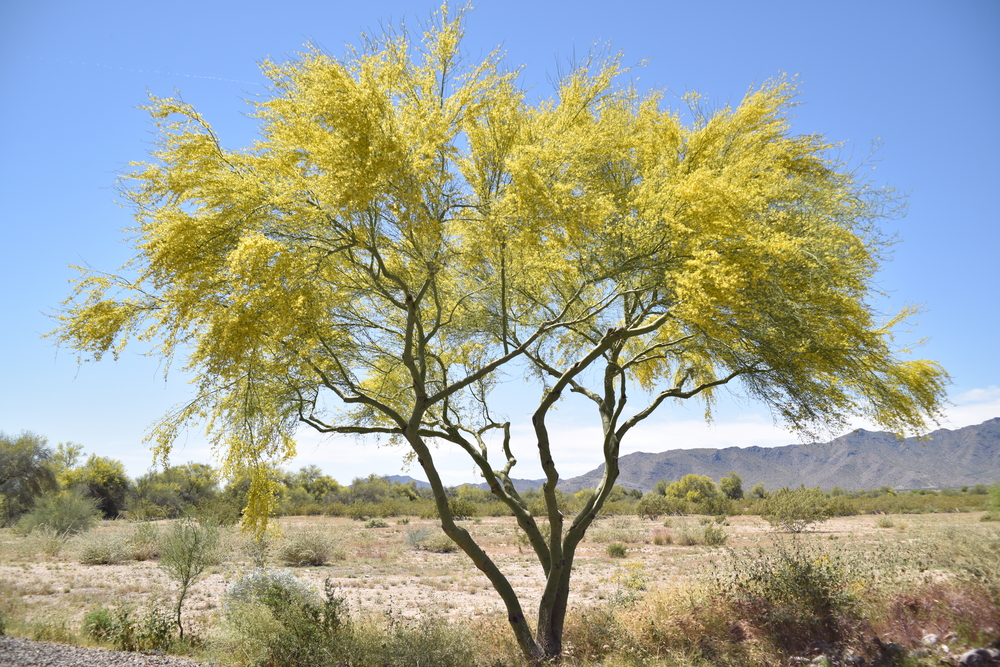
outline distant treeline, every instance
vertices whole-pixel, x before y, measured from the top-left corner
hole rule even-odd
[[[246,500],[250,477],[240,474],[224,483],[217,468],[200,462],[171,466],[130,479],[120,461],[94,455],[84,458],[81,446],[66,442],[50,449],[45,438],[26,431],[14,437],[0,433],[0,513],[4,525],[23,523],[27,529],[35,522],[27,515],[44,505],[50,512],[70,501],[89,503],[106,518],[155,519],[194,514],[213,517],[224,524],[238,521]],[[430,488],[418,488],[415,482],[399,483],[374,475],[343,485],[315,466],[306,466],[295,472],[273,469],[269,473],[277,484],[275,515],[316,515],[343,516],[359,519],[400,516],[437,517],[437,511]],[[601,513],[609,515],[638,515],[651,518],[684,514],[729,515],[762,513],[772,492],[760,484],[745,492],[740,475],[733,472],[717,481],[702,475],[688,475],[679,480],[662,480],[650,494],[615,486]],[[890,487],[851,492],[838,487],[826,492],[815,489],[807,490],[827,516],[884,513],[912,513],[985,510],[990,505],[989,491],[1000,494],[1000,486],[978,486],[955,489],[898,492]],[[462,518],[510,515],[509,509],[486,489],[465,485],[448,489],[452,512]],[[594,490],[584,490],[571,494],[556,491],[563,512],[570,515],[580,510]],[[534,514],[545,516],[545,503],[539,490],[522,492],[523,500]]]

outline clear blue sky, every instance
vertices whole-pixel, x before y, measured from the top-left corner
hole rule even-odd
[[[1000,3],[994,1],[690,2],[482,0],[469,16],[466,48],[473,59],[502,44],[512,64],[526,64],[524,79],[543,95],[558,63],[607,41],[633,61],[650,60],[638,73],[640,84],[667,89],[671,105],[687,90],[698,90],[716,104],[738,101],[749,86],[783,72],[800,75],[801,103],[793,123],[797,132],[819,132],[845,144],[845,154],[865,155],[873,139],[884,141],[874,179],[909,193],[909,215],[890,224],[903,240],[878,281],[897,307],[913,302],[927,307],[912,336],[930,338],[919,355],[942,362],[955,378],[948,426],[962,426],[1000,415],[1000,273],[997,193],[1000,180]],[[152,457],[141,441],[148,425],[189,393],[183,375],[173,373],[165,384],[159,363],[129,351],[119,360],[77,368],[73,355],[39,338],[54,326],[48,316],[68,293],[69,264],[84,263],[112,272],[130,256],[120,231],[131,224],[129,212],[117,206],[112,184],[129,161],[144,159],[151,135],[145,113],[135,109],[149,91],[162,96],[176,90],[203,113],[231,149],[249,144],[255,131],[241,99],[264,91],[256,62],[267,56],[281,60],[311,40],[337,55],[363,31],[378,32],[380,22],[426,19],[436,6],[427,2],[191,2],[35,1],[0,4],[0,47],[3,233],[0,242],[0,431],[33,430],[56,442],[75,441],[91,452],[123,460],[133,476],[146,471]],[[759,407],[724,400],[713,428],[699,425],[699,407],[668,410],[624,443],[624,451],[658,451],[678,447],[789,444],[796,438],[775,429]],[[315,462],[343,482],[367,473],[398,474],[400,453],[346,440],[332,441],[304,436],[294,466]],[[600,459],[584,445],[592,431],[588,415],[565,407],[559,445],[563,478],[591,470]],[[179,442],[173,461],[212,460],[198,432]],[[472,481],[471,465],[442,451],[446,482]],[[537,478],[540,472],[526,460],[514,476]],[[515,402],[509,410],[516,421],[529,410]]]

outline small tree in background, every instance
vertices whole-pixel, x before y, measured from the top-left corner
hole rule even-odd
[[[669,484],[665,487],[664,494],[667,498],[676,498],[696,503],[715,497],[720,493],[715,482],[710,477],[703,475],[687,474],[682,479]]]
[[[175,616],[179,634],[182,640],[184,635],[181,618],[183,602],[190,588],[197,579],[213,561],[214,553],[218,543],[218,528],[210,524],[201,524],[191,518],[184,518],[176,521],[166,534],[160,547],[160,556],[159,565],[179,586]]]
[[[62,484],[66,487],[79,489],[86,495],[95,499],[105,518],[113,519],[118,517],[125,508],[126,499],[132,485],[122,462],[111,458],[92,454],[82,466],[68,469],[60,475]]]
[[[719,487],[722,493],[728,498],[732,500],[738,500],[743,498],[744,494],[742,486],[742,478],[737,472],[730,472],[729,475],[722,477],[719,481]]]
[[[0,525],[7,525],[16,521],[19,516],[30,509],[37,498],[44,493],[57,491],[58,487],[57,479],[49,464],[52,453],[45,437],[25,431],[14,437],[0,432],[0,513]]]

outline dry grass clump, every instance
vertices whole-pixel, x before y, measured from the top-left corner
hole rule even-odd
[[[317,530],[297,530],[288,533],[278,548],[278,557],[281,562],[290,566],[321,566],[335,560],[343,560],[347,557],[342,550],[338,548],[336,540],[328,533]]]
[[[645,528],[631,517],[625,516],[612,516],[596,522],[587,533],[586,539],[593,542],[609,544],[614,543],[634,544],[648,541]]]
[[[67,536],[51,527],[46,525],[38,525],[20,540],[19,549],[20,555],[27,558],[40,554],[52,557],[58,556],[67,543]]]
[[[422,550],[437,553],[451,553],[457,551],[458,547],[450,538],[439,530],[424,526],[407,529],[404,541],[407,546],[413,549]]]
[[[118,564],[131,560],[131,551],[127,536],[118,531],[92,531],[81,535],[76,538],[78,544],[79,562],[86,565],[111,565]]]

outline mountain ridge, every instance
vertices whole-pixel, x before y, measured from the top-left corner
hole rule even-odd
[[[669,450],[658,453],[636,452],[619,458],[620,473],[617,483],[625,487],[650,491],[659,480],[674,481],[688,474],[706,475],[716,480],[732,471],[741,475],[745,490],[762,481],[768,489],[802,485],[828,490],[836,485],[852,491],[889,485],[901,489],[952,488],[977,484],[988,484],[1000,480],[1000,417],[982,423],[953,430],[938,429],[924,436],[899,439],[891,433],[859,429],[824,443],[812,443],[765,448],[757,446],[742,448]],[[565,493],[595,487],[605,470],[602,464],[590,472],[561,482],[558,487]]]

